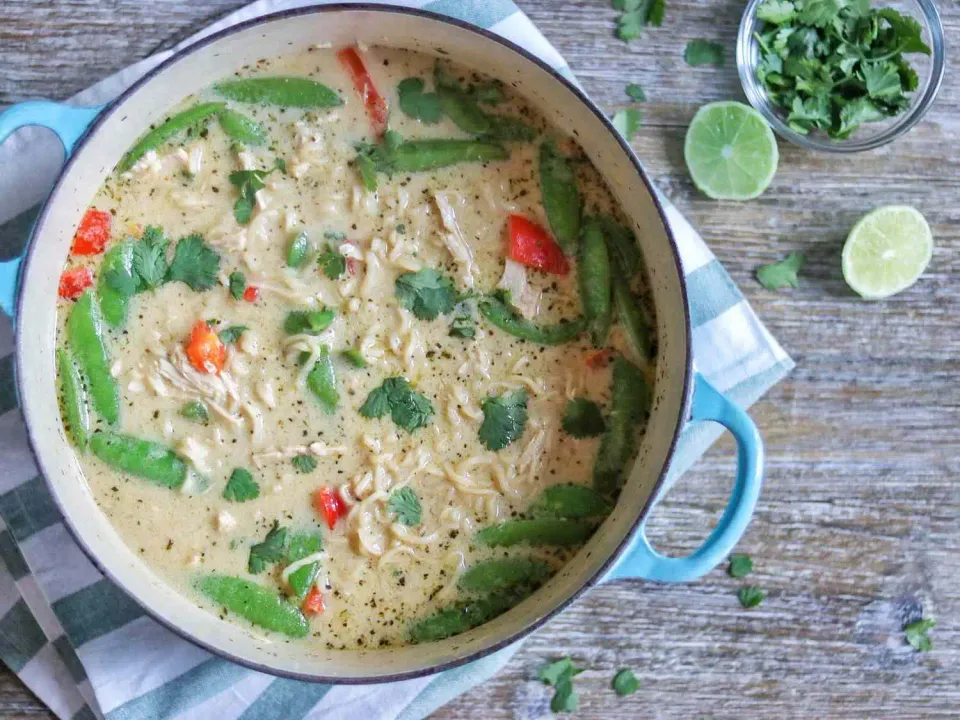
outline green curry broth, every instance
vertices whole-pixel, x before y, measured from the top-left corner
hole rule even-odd
[[[576,439],[561,432],[560,421],[569,398],[583,395],[610,409],[610,367],[587,368],[585,360],[594,350],[586,333],[571,343],[550,348],[521,341],[479,320],[475,341],[449,336],[450,314],[428,323],[400,310],[393,286],[398,274],[418,268],[438,268],[461,290],[492,291],[504,270],[504,225],[507,213],[519,213],[547,227],[538,181],[537,142],[509,142],[509,161],[458,165],[430,172],[380,175],[377,193],[363,191],[352,165],[355,142],[370,141],[369,120],[334,51],[319,49],[242,69],[238,76],[302,75],[325,83],[343,97],[343,107],[308,111],[228,102],[267,130],[267,145],[239,150],[214,121],[168,143],[130,173],[110,175],[90,205],[112,214],[112,241],[140,234],[145,225],[161,226],[171,241],[196,232],[221,254],[220,283],[202,293],[176,281],[133,297],[124,329],[108,331],[108,353],[121,393],[120,431],[168,444],[211,482],[205,494],[186,494],[120,473],[89,453],[77,455],[95,498],[129,547],[166,580],[200,604],[244,625],[246,621],[213,605],[193,588],[197,576],[212,572],[248,578],[283,591],[282,562],[255,576],[246,571],[250,545],[261,542],[275,520],[293,532],[320,532],[324,541],[319,579],[326,609],[312,620],[308,642],[337,649],[406,643],[411,622],[462,598],[455,585],[461,570],[489,557],[519,556],[543,558],[556,570],[571,557],[573,550],[545,547],[482,548],[474,539],[476,529],[521,515],[546,486],[572,483],[591,487],[593,462],[601,438]],[[159,361],[172,361],[198,319],[249,328],[229,350],[224,373],[237,385],[244,409],[198,423],[179,415],[184,403],[209,397],[179,390],[157,373]],[[286,313],[312,304],[337,309],[334,324],[318,338],[334,352],[359,347],[369,366],[358,370],[335,358],[341,406],[329,415],[297,380],[303,371],[283,327]],[[396,85],[409,76],[432,77],[433,57],[375,47],[363,55],[370,73],[391,107],[390,126],[406,138],[469,137],[446,118],[431,126],[409,118],[398,110]],[[311,504],[311,493],[323,486],[346,487],[353,498],[369,498],[371,482],[391,491],[408,483],[423,504],[420,525],[397,528],[383,500],[365,504],[362,520],[350,514],[329,531]],[[372,390],[390,376],[403,376],[432,402],[435,413],[430,425],[408,434],[389,418],[365,419],[357,411]],[[515,94],[490,111],[512,115],[557,138],[560,149],[573,158],[585,210],[622,216],[605,184],[572,140],[563,137]],[[478,439],[483,399],[522,387],[529,392],[529,419],[520,439],[499,452],[488,451]],[[567,277],[527,272],[529,285],[542,296],[536,323],[552,323],[581,314],[575,260]],[[244,227],[232,215],[238,192],[227,177],[245,165],[266,170],[283,157],[287,171],[268,176],[265,204]],[[445,246],[436,193],[447,193],[463,236],[476,254],[471,289],[464,267]],[[324,233],[342,233],[358,252],[354,274],[330,281],[316,264],[316,250],[340,243]],[[248,468],[260,486],[260,497],[239,504],[220,495],[233,469]],[[226,286],[227,275],[238,269],[261,291],[256,303],[234,300]],[[315,246],[309,262],[297,271],[286,266],[287,245],[301,231]],[[290,458],[315,442],[322,453],[313,472],[299,473]],[[622,332],[614,327],[607,346],[629,354]],[[179,109],[216,98],[207,92],[184,100]],[[488,80],[459,68],[463,83]],[[191,176],[184,169],[199,154],[199,170]],[[73,303],[61,300],[63,324]]]

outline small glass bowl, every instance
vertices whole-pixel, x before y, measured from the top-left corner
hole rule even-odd
[[[931,49],[931,55],[911,54],[905,56],[918,73],[919,83],[917,90],[910,94],[911,106],[900,115],[877,122],[864,123],[846,140],[833,140],[823,133],[815,132],[805,135],[792,130],[787,124],[781,110],[770,102],[765,89],[756,76],[760,53],[759,44],[754,35],[763,23],[756,16],[757,8],[764,0],[749,0],[742,17],[737,37],[736,58],[741,84],[750,104],[765,117],[778,135],[800,147],[832,153],[853,153],[877,148],[898,138],[918,123],[933,103],[942,82],[945,65],[945,51],[943,29],[939,14],[933,0],[876,0],[876,7],[893,7],[902,13],[915,18],[923,25],[923,40]]]

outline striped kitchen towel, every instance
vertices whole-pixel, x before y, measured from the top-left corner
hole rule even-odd
[[[496,672],[517,650],[516,644],[475,663],[431,677],[379,686],[331,686],[279,679],[243,668],[191,645],[145,616],[142,610],[100,574],[69,536],[29,452],[13,386],[12,333],[8,322],[0,319],[0,558],[0,657],[59,717],[152,720],[164,718],[294,720],[307,717],[334,720],[360,717],[405,720],[421,718]],[[749,406],[794,366],[690,224],[667,202],[668,215],[680,248],[691,301],[694,353],[698,368],[715,386],[743,406]],[[36,204],[48,191],[60,162],[60,146],[46,133],[30,128],[18,132],[0,151],[0,258],[12,256],[24,242]],[[519,43],[570,77],[564,60],[510,0],[413,0],[402,4],[422,7],[477,24]],[[139,62],[72,98],[76,104],[93,105],[108,101],[174,51],[168,51]],[[711,424],[692,427],[682,437],[672,476],[682,473],[717,438],[720,429]],[[224,27],[273,11],[313,4],[304,1],[262,0],[229,15],[183,43],[177,49]]]

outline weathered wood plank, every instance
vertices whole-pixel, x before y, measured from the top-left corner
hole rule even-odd
[[[960,494],[956,488],[960,431],[960,340],[953,327],[960,312],[960,292],[953,280],[960,269],[960,152],[960,81],[950,74],[928,119],[894,146],[844,159],[807,153],[781,143],[781,167],[768,193],[751,203],[716,203],[696,194],[682,163],[683,133],[696,108],[706,101],[741,97],[731,51],[742,4],[735,0],[669,0],[665,25],[627,46],[612,36],[614,14],[606,0],[520,0],[521,5],[567,59],[593,97],[611,111],[628,103],[622,87],[631,80],[645,85],[644,125],[633,143],[651,175],[698,228],[798,364],[798,370],[754,409],[769,450],[767,481],[755,520],[742,544],[758,565],[752,581],[771,593],[760,609],[740,610],[734,592],[740,584],[718,570],[696,585],[666,587],[629,581],[599,588],[532,637],[502,673],[435,714],[439,719],[547,717],[550,692],[534,679],[539,664],[569,654],[589,668],[577,681],[584,718],[797,717],[955,717],[960,703]],[[61,98],[187,34],[243,3],[236,0],[85,3],[66,0],[10,0],[0,11],[0,105],[35,96]],[[847,230],[860,215],[876,205],[897,202],[915,204],[929,219],[938,242],[932,266],[922,282],[895,300],[865,304],[847,290],[839,270],[839,252]],[[681,481],[650,521],[650,536],[662,549],[677,553],[694,549],[724,508],[733,473],[732,444],[724,441]],[[755,266],[801,248],[810,258],[801,289],[782,295],[766,292],[751,279]],[[903,643],[900,627],[921,605],[939,618],[933,654],[916,655]],[[0,716],[49,717],[11,673],[0,674]],[[686,40],[699,36],[730,46],[725,68],[687,68],[681,58]],[[632,667],[644,685],[633,697],[618,699],[608,687],[612,674],[623,665]],[[960,38],[960,6],[940,3],[949,42]]]

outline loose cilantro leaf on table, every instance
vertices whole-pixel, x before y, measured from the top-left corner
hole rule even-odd
[[[328,279],[336,280],[342,277],[346,271],[347,264],[346,257],[336,250],[331,245],[327,244],[318,257],[318,263]]]
[[[431,422],[434,413],[434,409],[428,398],[412,389],[407,380],[401,377],[393,377],[387,379],[370,393],[367,399],[359,409],[360,414],[369,418],[378,418],[389,413],[394,423],[411,433]]]
[[[280,526],[278,521],[275,521],[263,542],[251,546],[248,561],[248,569],[250,573],[257,574],[266,569],[268,565],[285,559],[287,553],[288,539],[288,529]]]
[[[695,39],[688,42],[685,51],[685,60],[687,64],[691,66],[710,65],[719,67],[724,65],[724,49],[721,44],[701,39]]]
[[[568,656],[539,669],[538,678],[548,685],[554,687],[555,693],[551,701],[551,711],[555,713],[568,712],[574,712],[578,709],[579,697],[572,685],[573,678],[582,672],[581,668],[575,667]]]
[[[479,432],[479,438],[488,450],[499,450],[505,448],[522,435],[528,416],[527,410],[528,394],[524,388],[508,394],[488,397],[482,404],[484,419]]]
[[[443,115],[439,99],[436,93],[424,93],[425,81],[418,77],[411,77],[403,80],[398,84],[397,89],[400,109],[408,116],[428,124],[433,124],[439,122]]]
[[[617,110],[614,115],[612,121],[616,130],[629,142],[640,128],[641,124],[642,115],[640,110],[635,108]]]
[[[776,263],[760,266],[756,272],[757,281],[764,287],[770,291],[791,287],[799,287],[798,274],[805,263],[805,256],[801,253],[795,252],[790,254],[783,260]]]
[[[746,586],[739,589],[737,595],[740,603],[743,608],[749,609],[760,605],[766,596],[766,592],[757,586]]]
[[[260,488],[250,472],[242,468],[237,468],[232,473],[223,491],[222,496],[226,499],[233,502],[243,502],[257,498],[260,493]]]
[[[237,300],[241,300],[246,289],[246,279],[244,274],[239,271],[234,271],[229,276],[229,291],[232,297]]]
[[[562,429],[568,434],[578,438],[595,437],[601,435],[607,428],[599,406],[594,402],[585,398],[578,397],[569,401],[562,422]]]
[[[452,311],[457,301],[457,293],[451,280],[436,270],[427,268],[416,272],[403,273],[396,280],[395,285],[397,297],[401,306],[411,311],[419,320],[433,320],[441,314],[445,314]]]
[[[315,470],[318,464],[317,460],[313,455],[305,454],[300,454],[293,457],[291,462],[296,470],[301,473],[306,474]]]
[[[661,26],[664,18],[666,0],[613,0],[612,5],[614,9],[623,13],[617,19],[616,37],[627,42],[640,36],[643,27],[647,25]]]
[[[729,556],[728,576],[735,578],[742,578],[748,575],[753,569],[753,562],[749,555],[740,553],[736,553]]]
[[[175,247],[173,259],[170,264],[165,277],[169,281],[182,281],[195,291],[204,291],[213,286],[216,282],[221,260],[220,255],[207,244],[199,234],[193,234],[180,239]]]
[[[646,99],[644,90],[642,86],[636,83],[630,83],[625,86],[625,91],[626,95],[636,102],[644,102]]]
[[[611,682],[611,686],[618,696],[626,696],[632,694],[638,690],[641,685],[632,670],[628,668],[624,668],[617,672]]]
[[[247,328],[247,326],[241,325],[231,325],[218,332],[219,339],[225,344],[232,344],[236,342]]]
[[[918,652],[924,652],[932,650],[933,646],[928,633],[935,626],[936,622],[934,618],[926,618],[906,624],[903,628],[906,642]]]
[[[422,507],[419,499],[416,493],[410,487],[405,487],[392,493],[388,501],[387,506],[388,511],[394,514],[396,521],[403,525],[412,526],[418,525],[421,521],[422,511]]]

